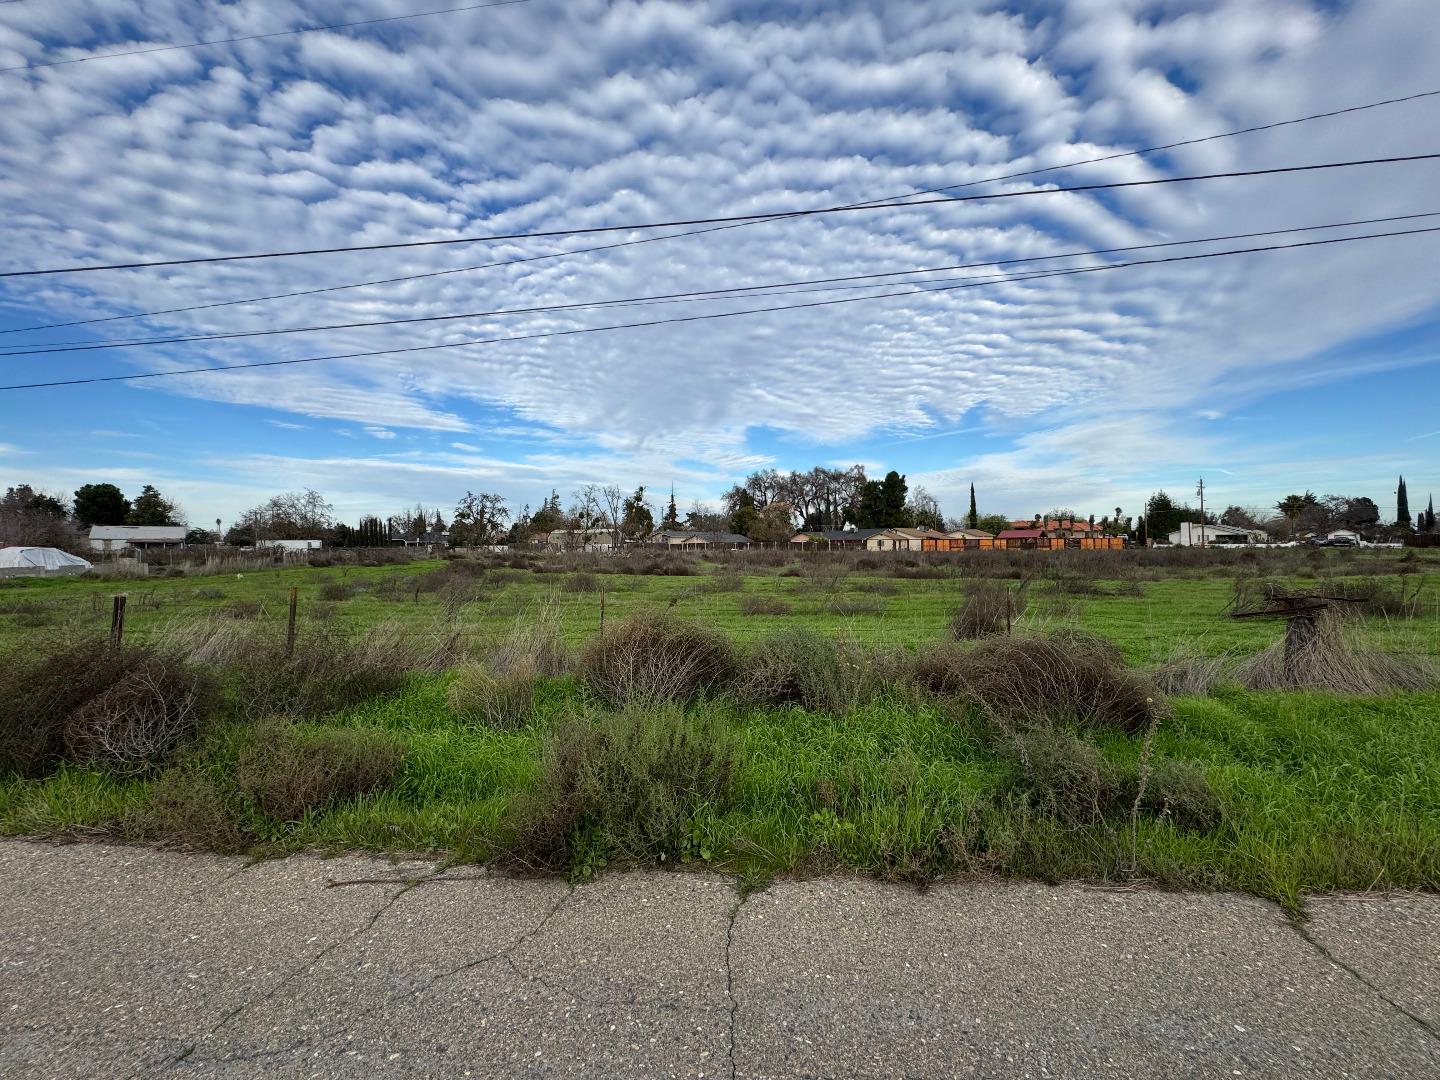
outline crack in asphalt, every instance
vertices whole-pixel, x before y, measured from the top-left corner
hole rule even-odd
[[[531,929],[522,934],[507,946],[439,973],[423,984],[410,992],[412,997],[419,996],[449,978],[498,959],[508,960],[511,953],[540,933],[549,922],[574,895],[574,889],[572,885],[551,907]]]
[[[1402,1005],[1357,969],[1334,955],[1329,949],[1312,934],[1304,923],[1297,921],[1291,922],[1299,936],[1334,966],[1344,971],[1371,991],[1394,1010],[1420,1029],[1430,1038],[1440,1043],[1440,1029],[1431,1022]]]
[[[270,1001],[285,988],[312,969],[314,965],[339,948],[373,929],[377,922],[405,894],[437,876],[442,871],[437,870],[428,876],[402,880],[402,886],[389,896],[370,916],[363,925],[337,937],[322,949],[288,972],[273,986],[261,995],[249,998],[225,1014],[198,1038],[193,1040],[180,1052],[149,1070],[152,1074],[162,1068],[176,1065],[188,1060],[225,1060],[224,1056],[217,1059],[196,1058],[195,1053],[201,1041],[214,1036],[247,1010]],[[291,1047],[297,1046],[306,1041],[302,1039]]]
[[[735,1080],[738,1073],[737,1051],[737,1030],[739,1003],[734,991],[733,968],[732,956],[735,926],[741,909],[748,899],[748,894],[741,890],[729,914],[726,936],[725,951],[726,993],[730,1003],[729,1012],[728,1051],[731,1080]]]

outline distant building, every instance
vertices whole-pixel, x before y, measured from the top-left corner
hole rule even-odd
[[[93,551],[103,552],[179,548],[185,547],[186,526],[119,526],[92,526],[88,540]]]
[[[824,549],[845,549],[866,547],[869,539],[887,531],[883,529],[854,529],[852,530],[805,530],[797,532],[791,537],[789,543],[797,547],[811,545]]]
[[[1178,530],[1169,534],[1168,541],[1172,546],[1195,546],[1244,545],[1254,542],[1254,531],[1238,527],[1214,524],[1205,524],[1182,522]]]
[[[924,540],[929,537],[934,537],[942,534],[930,530],[897,527],[884,529],[866,539],[865,546],[868,550],[882,551],[893,550],[922,550]]]
[[[989,539],[993,538],[993,534],[979,529],[964,528],[950,531],[944,534],[945,537],[951,539]]]
[[[610,551],[619,548],[622,544],[622,539],[618,530],[605,528],[587,530],[569,529],[554,529],[547,535],[545,543],[548,548],[558,550]]]
[[[748,546],[751,542],[747,536],[733,532],[692,530],[662,530],[652,535],[651,542],[662,544],[668,547],[695,548],[736,548]]]
[[[389,535],[390,543],[411,547],[449,547],[448,533],[437,531],[429,531],[419,534],[409,534],[396,531],[392,531]]]
[[[254,546],[258,549],[269,549],[282,550],[288,552],[318,550],[323,547],[323,541],[316,539],[300,539],[298,540],[257,540]]]

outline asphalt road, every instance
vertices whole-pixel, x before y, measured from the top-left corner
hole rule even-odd
[[[367,858],[295,858],[260,864],[131,848],[0,843],[0,1075],[7,1077],[367,1076],[800,1077],[1440,1077],[1440,896],[1315,900],[1302,933],[1273,905],[1248,897],[1012,884],[950,885],[925,891],[847,878],[780,883],[741,900],[731,882],[699,874],[629,873],[584,886]]]

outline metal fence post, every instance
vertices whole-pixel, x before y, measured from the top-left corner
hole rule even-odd
[[[110,635],[110,644],[112,651],[118,651],[122,646],[124,628],[126,599],[125,593],[113,596],[112,613],[112,621]]]
[[[296,635],[297,595],[299,588],[292,586],[289,593],[288,621],[286,647],[286,658],[289,659],[293,657]]]

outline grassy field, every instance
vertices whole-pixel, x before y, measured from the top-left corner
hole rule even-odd
[[[0,829],[12,834],[111,836],[269,854],[306,848],[450,852],[457,860],[504,861],[587,877],[612,864],[677,862],[711,866],[754,878],[840,866],[913,881],[958,874],[1157,881],[1167,885],[1245,889],[1292,906],[1309,890],[1440,886],[1440,693],[1433,689],[1363,696],[1246,690],[1226,676],[1204,694],[1154,700],[1142,725],[1086,716],[1076,700],[1051,700],[1042,720],[1025,709],[1023,682],[1008,703],[924,684],[916,659],[936,653],[973,570],[960,557],[947,564],[856,566],[854,558],[737,567],[702,562],[675,576],[596,573],[593,559],[556,574],[499,566],[458,570],[439,561],[393,566],[308,567],[127,581],[127,643],[173,649],[183,639],[198,666],[212,668],[219,687],[204,723],[168,760],[141,771],[108,768],[73,738],[42,765],[0,777]],[[1113,644],[1120,660],[1107,678],[1148,700],[1141,674],[1175,655],[1251,657],[1280,638],[1278,623],[1224,618],[1237,573],[1330,592],[1358,580],[1420,593],[1405,613],[1354,617],[1346,633],[1362,646],[1423,663],[1440,654],[1440,566],[1395,553],[1287,553],[1275,562],[1150,566],[1118,560],[1113,578],[1053,562],[1026,584],[1014,642],[1079,628]],[[669,618],[734,643],[730,681],[641,703],[603,700],[592,661],[573,662],[600,633],[602,610],[609,641],[629,624]],[[29,579],[0,583],[0,646],[9,662],[57,639],[108,632],[115,580]],[[380,636],[398,657],[390,673],[319,694],[321,654],[348,654]],[[766,658],[801,651],[819,689],[782,702],[744,689]],[[562,658],[512,677],[493,656],[535,626],[547,627]],[[264,661],[207,659],[192,643],[197,625],[264,643]],[[485,695],[520,694],[514,722],[488,721],[469,706],[465,671]],[[286,674],[283,647],[289,588],[298,589],[300,673]],[[23,685],[5,703],[12,727],[26,725]],[[975,645],[959,645],[946,662],[965,666]],[[784,639],[797,626],[820,636]]]

